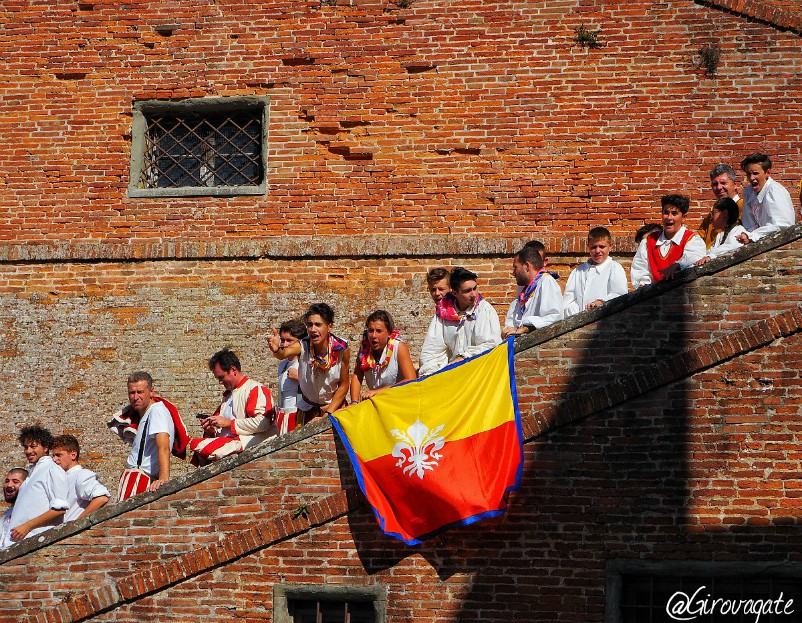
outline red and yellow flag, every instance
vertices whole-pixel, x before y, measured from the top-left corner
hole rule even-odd
[[[470,524],[484,518],[504,514],[509,492],[518,488],[523,464],[522,436],[514,373],[513,340],[509,339],[493,350],[469,360],[450,366],[438,373],[394,387],[332,416],[332,422],[348,451],[360,485],[385,533],[413,546],[449,528]]]

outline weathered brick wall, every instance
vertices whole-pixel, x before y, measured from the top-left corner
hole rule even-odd
[[[776,178],[790,186],[802,175],[799,35],[701,2],[499,1],[465,0],[456,10],[452,3],[414,0],[406,8],[375,0],[246,3],[214,0],[56,3],[24,0],[0,6],[0,45],[3,116],[0,123],[0,239],[12,244],[61,241],[125,242],[134,239],[181,241],[294,234],[415,233],[510,235],[550,231],[564,234],[603,223],[624,234],[652,217],[660,194],[680,190],[693,196],[695,207],[708,206],[706,171],[718,161],[738,162],[746,152],[762,148],[776,158]],[[268,193],[263,197],[127,199],[132,103],[136,100],[257,94],[270,97]],[[793,28],[799,13],[789,6],[781,13],[721,0],[721,4]],[[722,58],[714,79],[705,76],[697,65],[701,46],[719,44]],[[576,27],[600,29],[601,48],[586,50],[574,41]]]
[[[87,618],[123,622],[154,620],[180,622],[208,618],[272,621],[272,587],[280,583],[386,585],[389,621],[604,620],[606,565],[610,560],[751,561],[783,563],[797,560],[802,538],[799,532],[800,432],[802,317],[798,294],[802,267],[802,232],[796,227],[780,246],[739,263],[714,262],[681,283],[657,285],[527,339],[516,357],[516,374],[527,442],[524,481],[505,518],[446,533],[414,549],[382,536],[356,488],[347,459],[323,421],[262,448],[193,473],[161,493],[104,510],[66,530],[48,533],[49,546],[24,553],[34,545],[7,552],[0,567],[0,584],[7,598],[0,605],[2,620],[59,623]],[[300,504],[308,504],[309,518],[290,518]],[[51,563],[77,556],[74,570]]]
[[[277,362],[267,350],[266,339],[281,322],[302,313],[311,302],[325,300],[335,308],[335,333],[348,340],[355,357],[367,314],[378,308],[389,310],[409,342],[415,362],[434,309],[425,284],[426,267],[464,265],[480,274],[483,295],[494,304],[503,319],[515,289],[509,256],[497,253],[483,257],[417,257],[364,259],[248,258],[237,260],[202,259],[117,262],[9,262],[0,264],[0,356],[10,388],[0,396],[0,409],[5,423],[0,429],[0,465],[10,466],[24,463],[16,437],[20,427],[38,421],[56,433],[75,433],[84,448],[83,460],[113,491],[128,450],[104,426],[110,415],[127,402],[125,379],[133,369],[146,369],[155,377],[157,389],[178,406],[192,435],[202,435],[193,414],[214,411],[222,390],[208,371],[205,360],[218,349],[229,345],[240,357],[245,373],[267,384],[275,393]],[[552,259],[564,282],[579,255],[563,255]],[[173,473],[184,473],[190,467],[174,460]]]

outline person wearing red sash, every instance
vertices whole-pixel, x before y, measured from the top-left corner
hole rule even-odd
[[[242,373],[240,361],[233,351],[225,348],[213,355],[208,362],[209,369],[224,389],[222,402],[213,415],[203,419],[200,423],[204,431],[204,437],[190,440],[189,447],[193,452],[192,463],[197,466],[202,466],[231,454],[239,453],[277,435],[276,419],[270,390],[262,384],[251,379]]]
[[[689,209],[690,202],[687,196],[676,194],[670,194],[661,197],[662,213],[662,231],[652,233],[643,239],[640,244],[631,265],[631,282],[636,288],[665,279],[673,279],[678,272],[692,265],[706,254],[706,244],[698,234],[686,228],[683,223]]]

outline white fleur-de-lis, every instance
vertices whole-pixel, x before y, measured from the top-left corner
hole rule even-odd
[[[392,456],[399,459],[396,465],[403,468],[403,473],[410,476],[414,473],[422,480],[426,471],[432,471],[442,457],[437,451],[443,449],[445,442],[445,438],[438,435],[445,426],[441,425],[431,430],[418,419],[404,432],[394,429],[390,432],[398,441],[392,451]]]

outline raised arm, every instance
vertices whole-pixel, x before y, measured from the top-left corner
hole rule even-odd
[[[281,339],[278,330],[274,328],[273,331],[273,335],[268,338],[268,346],[275,359],[282,360],[301,355],[301,346],[299,341],[287,347],[281,347]]]

